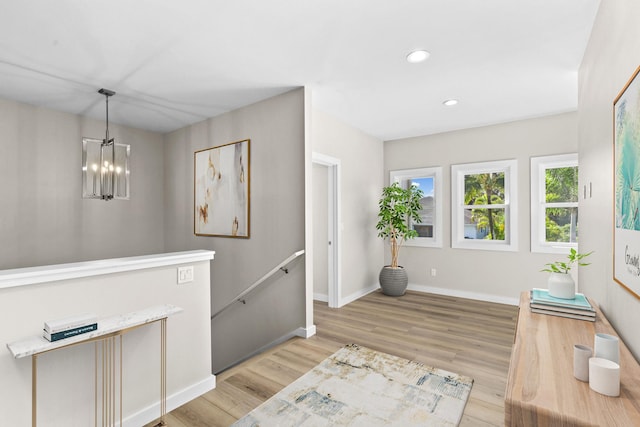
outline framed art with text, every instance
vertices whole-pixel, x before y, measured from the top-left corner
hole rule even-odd
[[[628,82],[614,101],[614,192],[615,196],[614,217],[614,267],[614,280],[640,299],[640,79],[638,75],[640,67],[638,67]]]
[[[194,235],[212,236],[246,238],[250,238],[250,140],[248,139],[194,152]]]

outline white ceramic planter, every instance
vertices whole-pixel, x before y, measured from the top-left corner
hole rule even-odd
[[[575,283],[571,275],[562,273],[550,273],[548,281],[548,291],[550,296],[563,299],[575,299]]]

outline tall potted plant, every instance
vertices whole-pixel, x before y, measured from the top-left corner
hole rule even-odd
[[[379,282],[384,294],[392,296],[400,296],[405,293],[408,282],[407,274],[403,267],[398,264],[398,258],[400,249],[407,239],[418,237],[417,231],[409,227],[409,218],[415,223],[421,223],[420,211],[422,207],[420,201],[423,196],[423,191],[417,187],[411,185],[405,190],[397,182],[383,188],[382,195],[379,201],[379,208],[377,228],[379,237],[388,238],[391,250],[391,264],[382,268],[379,277]]]
[[[550,296],[563,299],[575,299],[575,282],[569,273],[574,264],[581,266],[586,266],[590,264],[582,261],[585,257],[590,255],[594,251],[587,253],[579,253],[575,248],[571,248],[570,252],[567,256],[567,261],[559,261],[545,264],[546,268],[540,271],[551,273],[548,280],[548,291]]]

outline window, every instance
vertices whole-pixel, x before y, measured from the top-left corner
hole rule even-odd
[[[407,170],[393,171],[390,172],[390,183],[398,182],[404,189],[411,185],[417,186],[423,191],[424,195],[421,201],[423,208],[420,213],[422,219],[421,223],[410,223],[410,227],[414,229],[418,232],[419,237],[407,240],[404,245],[409,246],[432,247],[442,247],[442,167],[432,167]]]
[[[498,161],[459,165],[452,165],[452,248],[459,248],[508,251],[517,251],[517,230],[516,226],[517,210],[517,160]]]
[[[571,247],[577,248],[578,236],[578,157],[576,153],[569,154],[531,158],[531,252],[560,253],[567,253]]]

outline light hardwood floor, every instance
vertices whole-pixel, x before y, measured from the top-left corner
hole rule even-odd
[[[314,302],[314,320],[318,334],[308,339],[294,338],[218,375],[215,389],[171,412],[165,419],[169,427],[227,427],[346,344],[353,343],[475,378],[473,388],[460,426],[504,426],[504,393],[518,307],[409,291],[403,297],[387,297],[377,291],[339,309],[329,309],[326,303]]]

